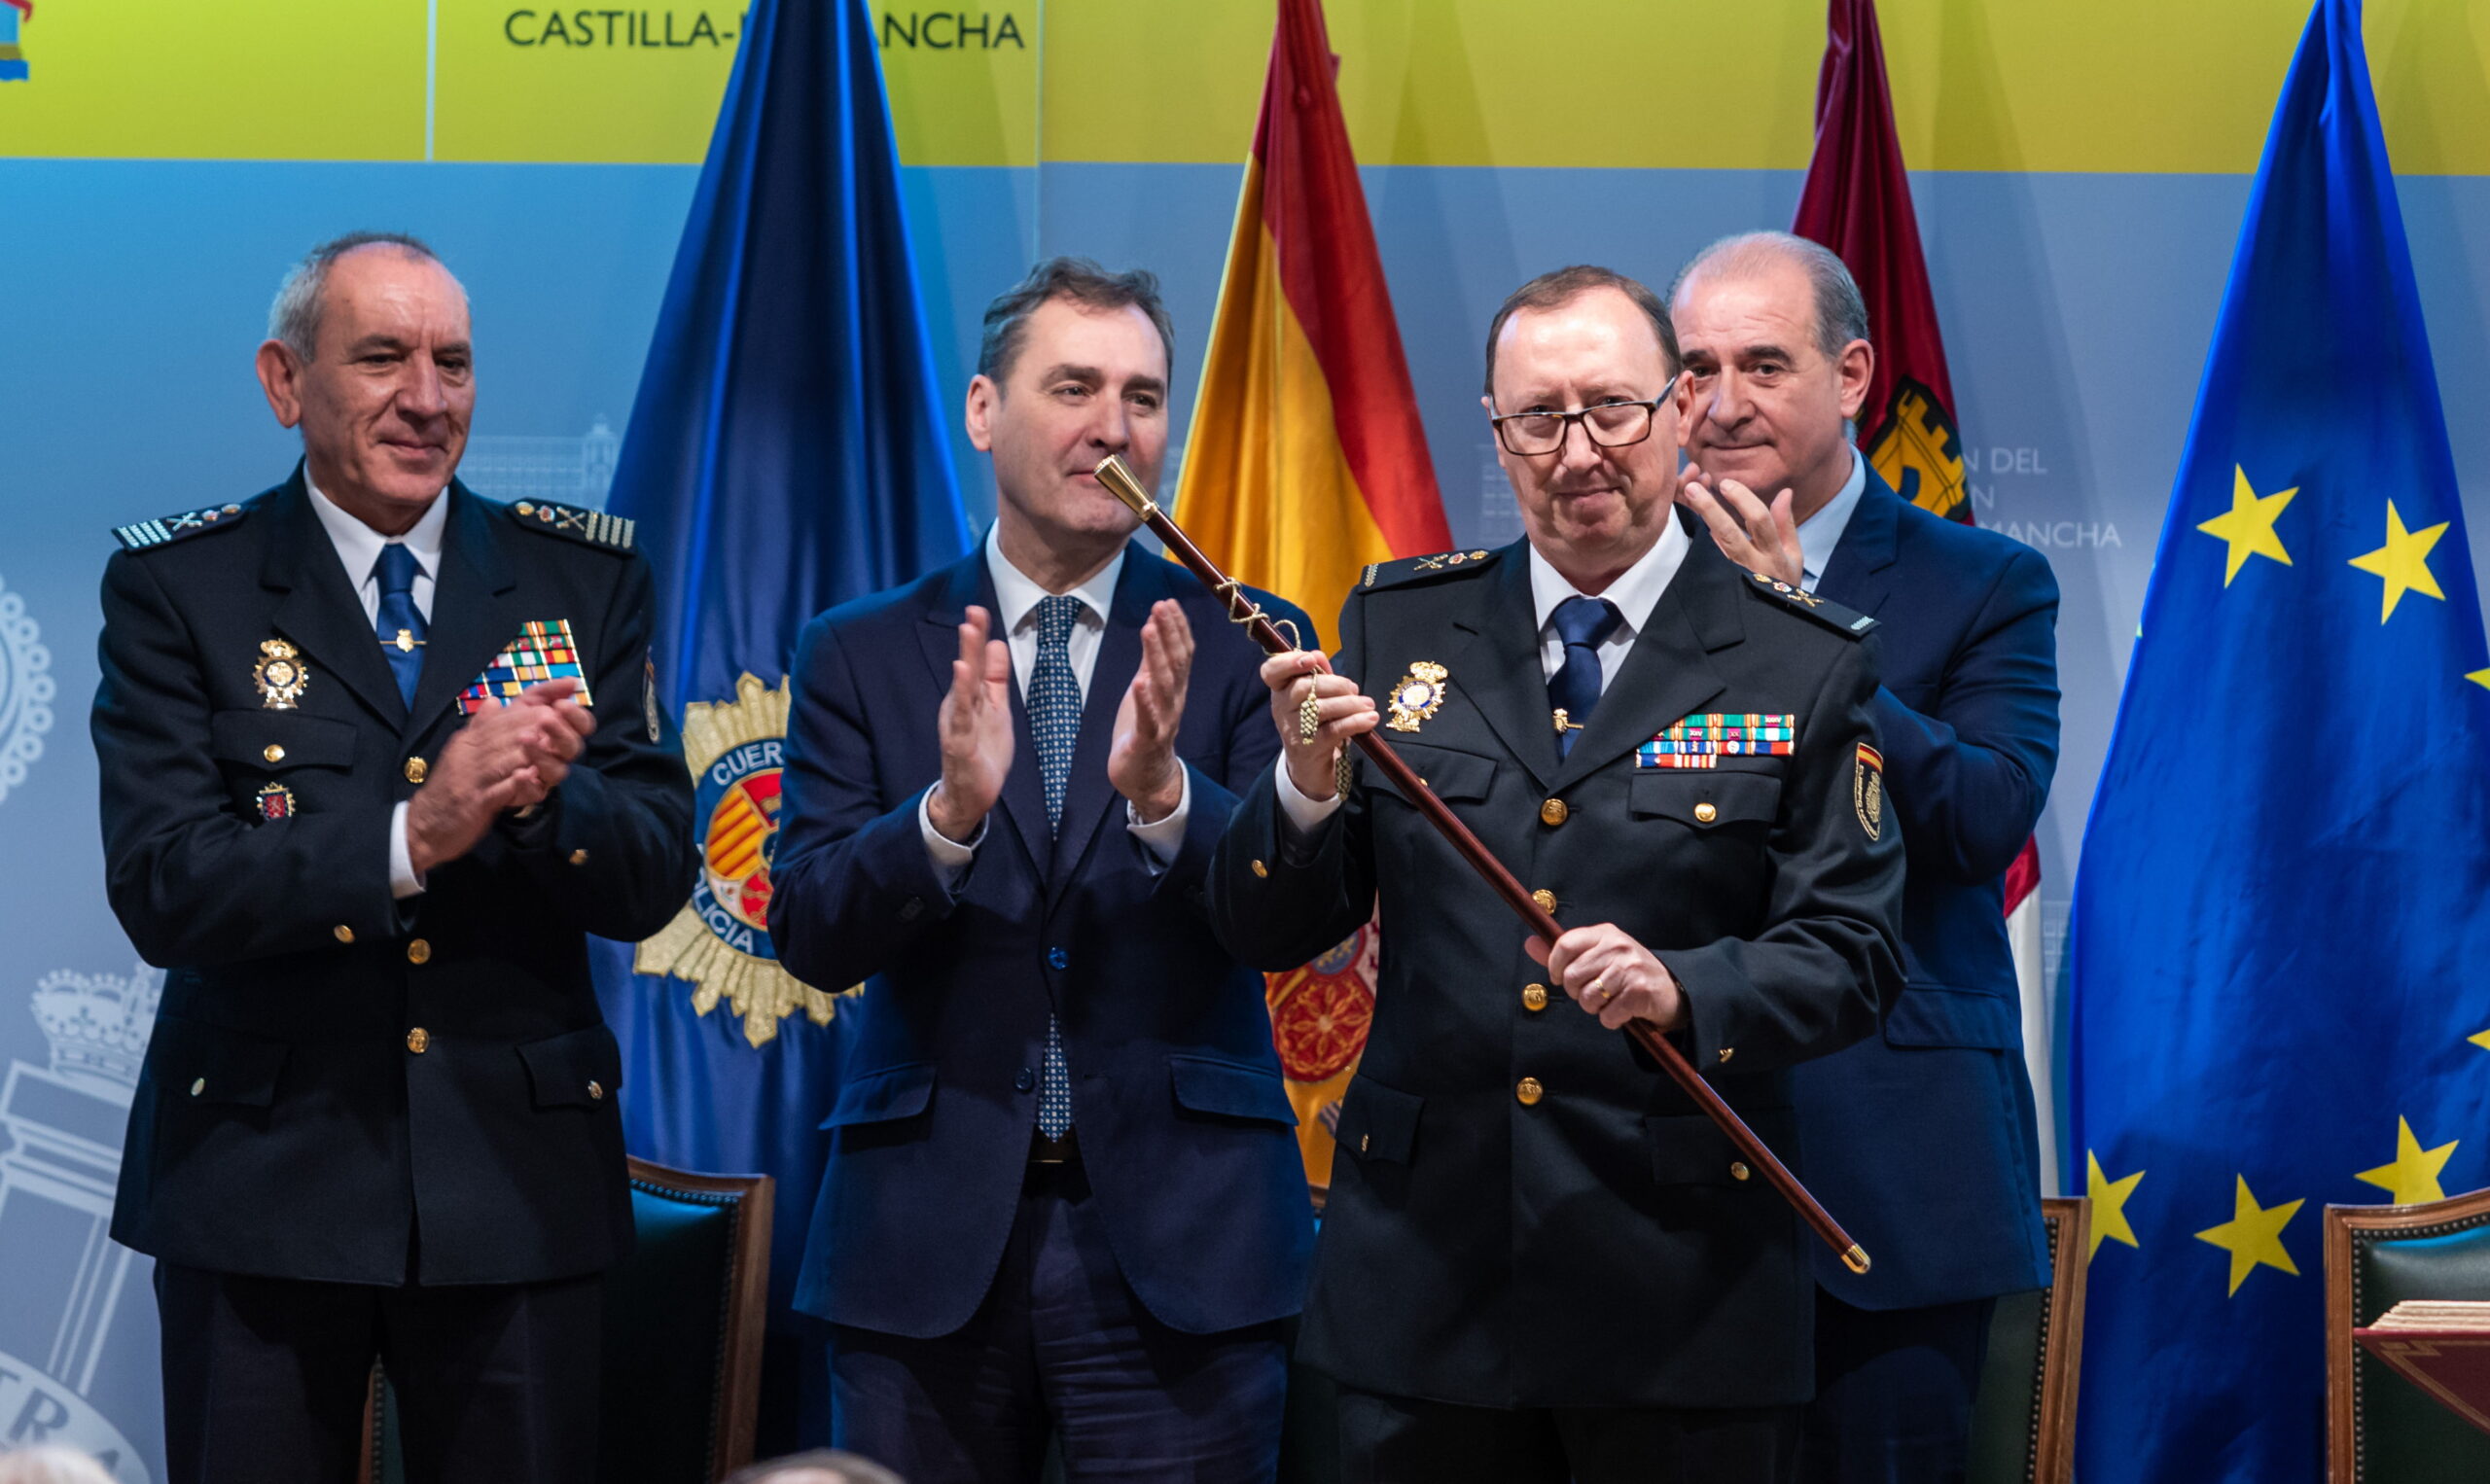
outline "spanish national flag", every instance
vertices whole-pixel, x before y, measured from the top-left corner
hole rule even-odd
[[[1183,460],[1176,507],[1190,536],[1231,576],[1292,598],[1327,625],[1367,564],[1452,547],[1340,105],[1320,0],[1279,0],[1277,29],[1200,389]],[[1300,1119],[1300,1140],[1311,1185],[1327,1187],[1333,1151],[1326,1116],[1354,1073],[1372,1011],[1377,944],[1372,923],[1311,965],[1267,977],[1274,1038]]]

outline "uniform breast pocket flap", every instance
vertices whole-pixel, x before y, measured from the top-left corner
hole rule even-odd
[[[818,1126],[823,1129],[885,1122],[913,1116],[926,1111],[936,1084],[936,1069],[930,1061],[894,1066],[844,1080],[832,1113]]]
[[[1477,801],[1487,798],[1498,763],[1491,758],[1440,748],[1396,742],[1396,749],[1432,792],[1447,801]],[[1384,793],[1399,796],[1401,792],[1371,761],[1364,763],[1364,776],[1370,784]]]
[[[306,766],[343,769],[352,765],[356,744],[356,727],[344,722],[277,711],[238,710],[219,712],[210,717],[210,750],[216,760],[265,772],[279,772]]]
[[[1725,769],[1639,772],[1629,779],[1629,812],[1638,819],[1672,819],[1702,832],[1735,825],[1767,826],[1776,818],[1781,782],[1777,773]]]
[[[1173,1099],[1179,1106],[1192,1112],[1296,1126],[1298,1119],[1276,1071],[1214,1058],[1185,1055],[1168,1056]]]
[[[290,1048],[284,1043],[192,1021],[160,1020],[156,1026],[150,1054],[166,1102],[267,1108],[272,1105]]]
[[[609,1100],[622,1081],[619,1046],[610,1029],[600,1024],[516,1046],[516,1053],[525,1065],[531,1081],[534,1107],[542,1108],[567,1106],[600,1106]]]
[[[1378,1161],[1406,1164],[1412,1160],[1424,1099],[1362,1078],[1353,1078],[1345,1098],[1335,1135],[1338,1148],[1363,1161]]]

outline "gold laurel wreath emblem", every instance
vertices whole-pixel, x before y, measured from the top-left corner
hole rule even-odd
[[[780,1020],[800,1010],[816,1025],[828,1025],[835,1017],[837,999],[861,993],[862,985],[832,994],[801,983],[774,960],[743,953],[717,937],[689,901],[664,929],[636,946],[634,972],[682,979],[693,985],[692,1005],[704,1017],[724,999],[741,1021],[746,1042],[757,1049],[777,1036]],[[684,754],[690,772],[696,778],[730,752],[751,742],[784,738],[792,694],[785,679],[774,689],[748,672],[739,677],[735,702],[687,704],[682,726]]]

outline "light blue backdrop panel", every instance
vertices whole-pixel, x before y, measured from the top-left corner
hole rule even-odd
[[[433,239],[470,288],[477,316],[480,392],[466,476],[488,494],[601,502],[695,175],[690,167],[0,162],[0,1446],[50,1434],[118,1451],[123,1479],[161,1474],[149,1268],[101,1238],[151,984],[105,906],[86,714],[95,684],[96,585],[115,524],[246,496],[284,476],[296,445],[270,419],[249,367],[278,275],[314,239],[359,227],[409,229]],[[2054,937],[2248,184],[2246,177],[1950,174],[1916,181],[1923,230],[1972,462],[1976,515],[2048,554],[2066,593],[2060,631],[2067,748],[2042,834],[2045,910]],[[1463,545],[1510,541],[1519,529],[1476,408],[1484,326],[1502,295],[1527,275],[1566,262],[1600,262],[1662,285],[1682,258],[1720,233],[1788,222],[1800,183],[1796,172],[1373,168],[1365,178],[1452,528]],[[1177,436],[1181,439],[1219,285],[1240,171],[1223,166],[1053,165],[1035,170],[912,168],[906,180],[946,396],[972,373],[983,303],[1040,253],[1075,252],[1159,271],[1179,329]],[[2402,201],[2472,530],[2490,530],[2490,179],[2405,178]],[[963,439],[958,445],[973,515],[991,514],[989,477]],[[2218,822],[2172,819],[2171,825],[2219,847]],[[1336,595],[1293,594],[1327,616]],[[2490,580],[2490,541],[2473,557]]]

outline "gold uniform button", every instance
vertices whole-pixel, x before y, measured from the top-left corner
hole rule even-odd
[[[516,513],[523,516],[534,514],[534,507],[530,502],[521,500],[514,508]]]
[[[1359,1153],[1364,1154],[1370,1151],[1370,1135],[1362,1135],[1359,1144]]]
[[[409,757],[404,765],[404,775],[409,783],[420,786],[425,783],[428,773],[428,762],[423,757]]]
[[[604,1089],[598,1081],[591,1079],[587,1083],[587,1089],[591,1100],[597,1100],[601,1101],[604,1096]]]
[[[191,1096],[197,1097],[203,1094],[206,1084],[204,1078],[195,1078],[191,1086],[190,1091]]]
[[[333,935],[338,941],[343,944],[352,944],[355,939],[355,935],[350,926],[339,924],[333,929]]]
[[[1569,809],[1565,801],[1560,798],[1551,798],[1544,801],[1540,813],[1543,823],[1551,827],[1563,825],[1568,817]]]
[[[1517,1083],[1515,1096],[1523,1106],[1536,1106],[1544,1097],[1544,1085],[1535,1078],[1525,1077]]]
[[[1729,1046],[1725,1046],[1719,1049],[1718,1059],[1722,1063],[1727,1063],[1733,1058],[1734,1048]]]
[[[1269,873],[1265,863],[1259,858],[1250,862],[1250,869],[1257,878],[1267,878]]]
[[[1702,824],[1710,824],[1716,820],[1718,812],[1713,802],[1705,801],[1697,804],[1693,811],[1695,820]]]
[[[1559,903],[1553,892],[1544,888],[1536,890],[1532,893],[1532,900],[1545,911],[1553,913]]]
[[[409,963],[419,966],[427,963],[432,955],[432,949],[427,939],[418,937],[409,941],[407,948],[407,957]]]
[[[1750,1179],[1752,1173],[1749,1167],[1743,1161],[1732,1161],[1729,1167],[1729,1174],[1734,1181],[1745,1182]]]
[[[426,1051],[430,1039],[427,1031],[419,1026],[409,1031],[405,1042],[410,1053],[421,1054]]]
[[[1527,1010],[1535,1012],[1543,1010],[1548,1003],[1548,994],[1545,985],[1537,983],[1525,985],[1521,996],[1522,1004]]]
[[[266,761],[272,764],[282,761],[286,755],[285,749],[280,745],[272,743],[264,748],[262,756]]]
[[[571,852],[568,858],[569,864],[575,866],[582,866],[586,865],[589,858],[588,852],[584,848],[579,848]]]

